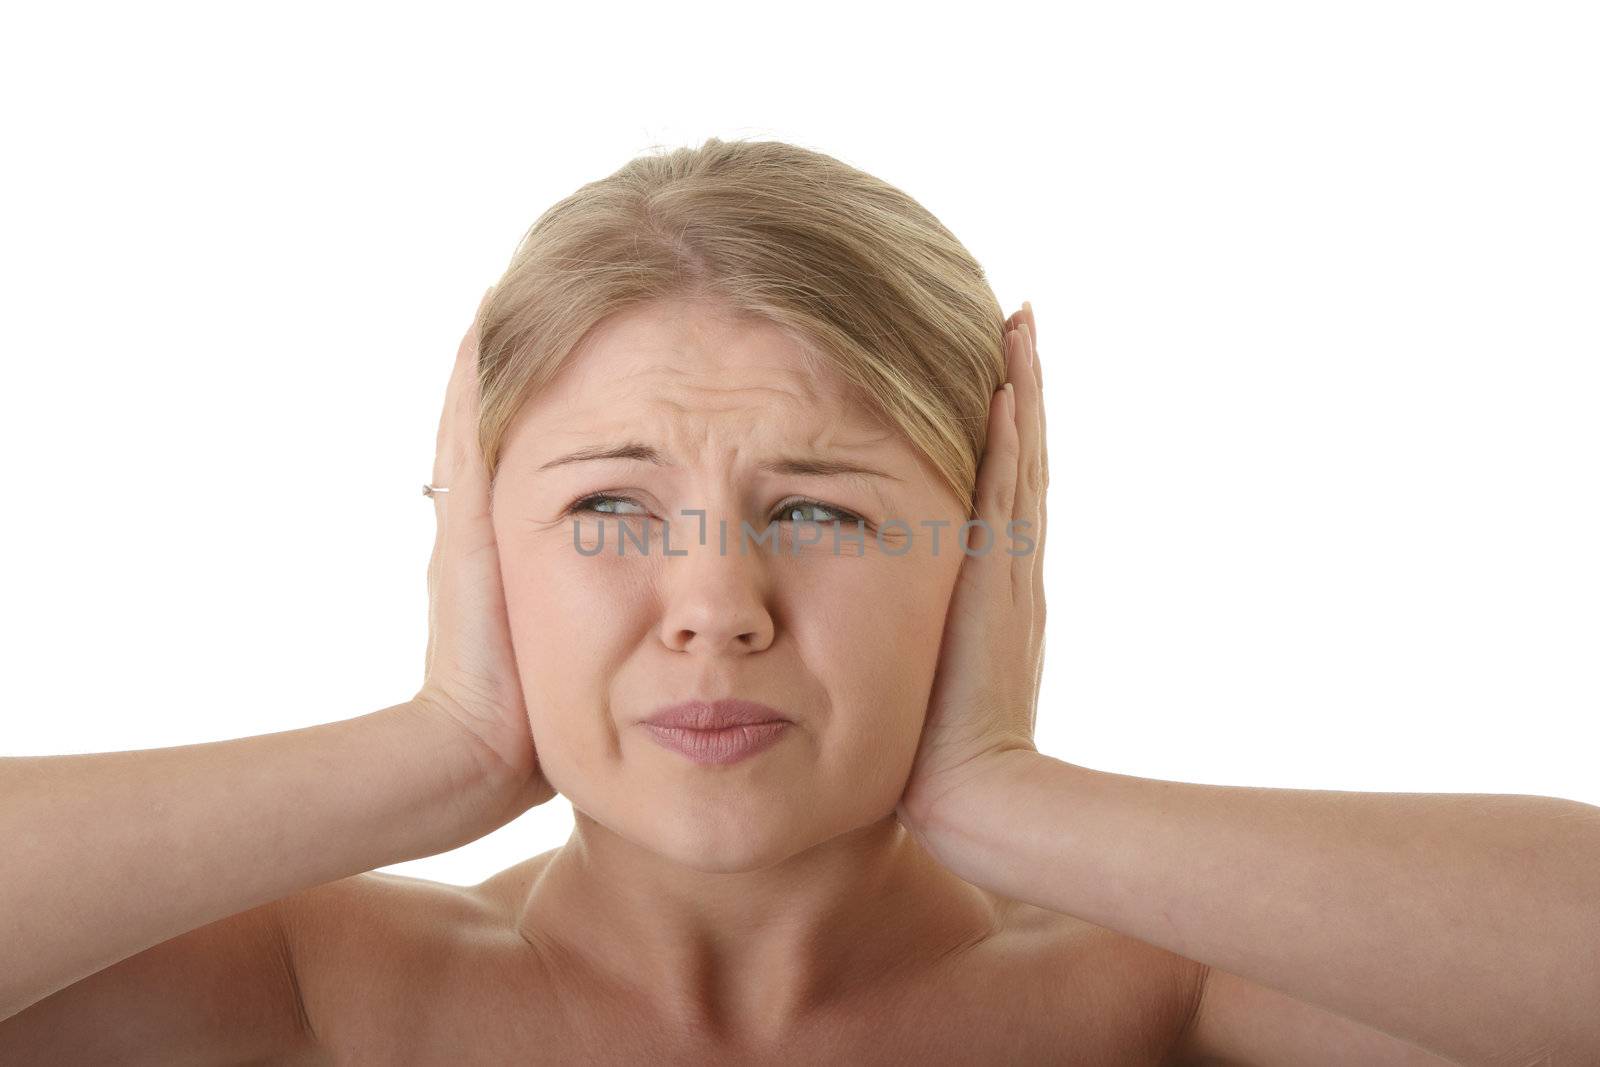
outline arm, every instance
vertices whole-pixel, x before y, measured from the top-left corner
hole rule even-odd
[[[0,1062],[284,1062],[290,1054],[318,1054],[296,974],[292,937],[314,911],[306,891],[370,869],[459,847],[555,796],[539,768],[511,644],[490,515],[487,474],[477,447],[477,325],[491,290],[458,348],[441,417],[433,483],[452,488],[435,499],[438,534],[428,568],[429,630],[424,684],[412,700],[356,718],[268,735],[161,749],[0,760],[0,841],[8,851],[0,875]]]
[[[1600,808],[1557,798],[1518,795],[1385,793],[1233,787],[1164,781],[1093,770],[1020,749],[971,766],[965,781],[917,819],[920,840],[940,861],[964,879],[1006,896],[1083,918],[1234,975],[1205,992],[1193,1030],[1202,1036],[1230,1032],[1223,1018],[1245,997],[1264,1009],[1271,1001],[1253,987],[1271,989],[1464,1063],[1511,1064],[1549,1053],[1554,1064],[1600,1061]]]
[[[1416,1046],[1473,1064],[1600,1063],[1600,809],[1564,800],[1522,795],[1368,793],[1210,786],[1099,772],[1042,755],[1033,742],[1046,616],[1042,566],[1049,478],[1042,373],[1030,304],[1002,330],[1007,387],[994,398],[975,490],[976,513],[996,530],[1021,522],[1038,532],[1036,550],[965,558],[952,595],[922,738],[897,812],[911,833],[960,877],[1001,894],[1085,919],[1199,962],[1198,1004],[1178,1052],[1237,1063],[1417,1063]]]
[[[1201,1067],[1292,1064],[1299,1067],[1462,1067],[1461,1061],[1440,1056],[1412,1043],[1221,970],[1203,967],[1198,997],[1189,1002],[1198,1009],[1168,1051],[1165,1067]],[[1523,1067],[1551,1067],[1551,1062],[1530,1055],[1504,1061]]]
[[[181,1064],[316,1063],[328,1058],[302,1007],[284,901],[276,901],[200,927],[160,943],[55,992],[0,1023],[0,1064],[116,1064],[120,1067],[176,1067]]]
[[[451,720],[410,701],[356,718],[268,735],[161,749],[0,760],[0,836],[7,853],[0,885],[0,1016],[3,1021],[51,994],[173,937],[329,880],[458,847],[523,811],[508,799],[507,786]],[[261,928],[247,935],[271,945]]]

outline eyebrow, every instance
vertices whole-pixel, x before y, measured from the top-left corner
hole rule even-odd
[[[904,480],[897,476],[875,468],[819,456],[807,456],[778,457],[758,464],[758,469],[769,473],[796,476],[835,476],[874,477],[897,481]],[[621,445],[585,448],[553,459],[541,465],[538,470],[546,470],[570,463],[612,459],[632,460],[662,465],[669,465],[654,447],[634,442],[629,442]]]

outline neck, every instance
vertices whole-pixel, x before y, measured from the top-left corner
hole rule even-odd
[[[517,916],[518,928],[530,943],[555,949],[642,1001],[663,1019],[720,1033],[781,1034],[833,1002],[851,999],[852,988],[898,975],[910,977],[951,953],[979,943],[999,926],[996,900],[942,868],[891,815],[757,870],[716,874],[691,869],[622,838],[575,809],[575,832],[533,879]]]

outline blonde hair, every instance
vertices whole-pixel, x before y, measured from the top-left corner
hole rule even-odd
[[[900,430],[972,516],[976,472],[985,442],[990,397],[1004,380],[1003,313],[979,263],[936,217],[900,189],[830,156],[783,142],[710,139],[700,146],[638,156],[609,176],[586,184],[545,211],[525,234],[479,317],[480,447],[492,481],[508,428],[525,400],[546,384],[597,323],[613,314],[663,297],[712,302],[735,316],[759,316],[798,343],[811,367],[827,366],[842,377],[875,415]]]

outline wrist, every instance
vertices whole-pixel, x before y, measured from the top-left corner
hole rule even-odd
[[[987,787],[996,776],[1019,773],[1019,768],[1029,762],[1028,757],[1038,757],[1037,749],[1016,744],[989,751],[914,784],[906,792],[901,803],[901,811],[922,830],[947,819],[944,814],[952,807],[962,805],[965,798]]]
[[[453,850],[489,833],[549,796],[529,797],[530,776],[518,774],[488,743],[438,701],[421,695],[396,708],[408,722],[408,756],[418,763],[417,780],[442,782],[441,807],[450,814],[438,829],[439,843],[428,854]]]
[[[518,773],[475,724],[475,719],[459,705],[440,693],[425,689],[418,692],[406,705],[408,713],[444,748],[456,748],[457,762],[469,762],[477,767],[477,775],[485,782],[494,783],[501,779],[518,777]]]
[[[1007,748],[967,762],[941,782],[909,799],[901,808],[915,839],[946,866],[960,865],[959,856],[968,853],[976,843],[1001,830],[1006,814],[1006,795],[1016,795],[1016,788],[1046,771],[1048,767],[1064,764],[1031,748]]]

